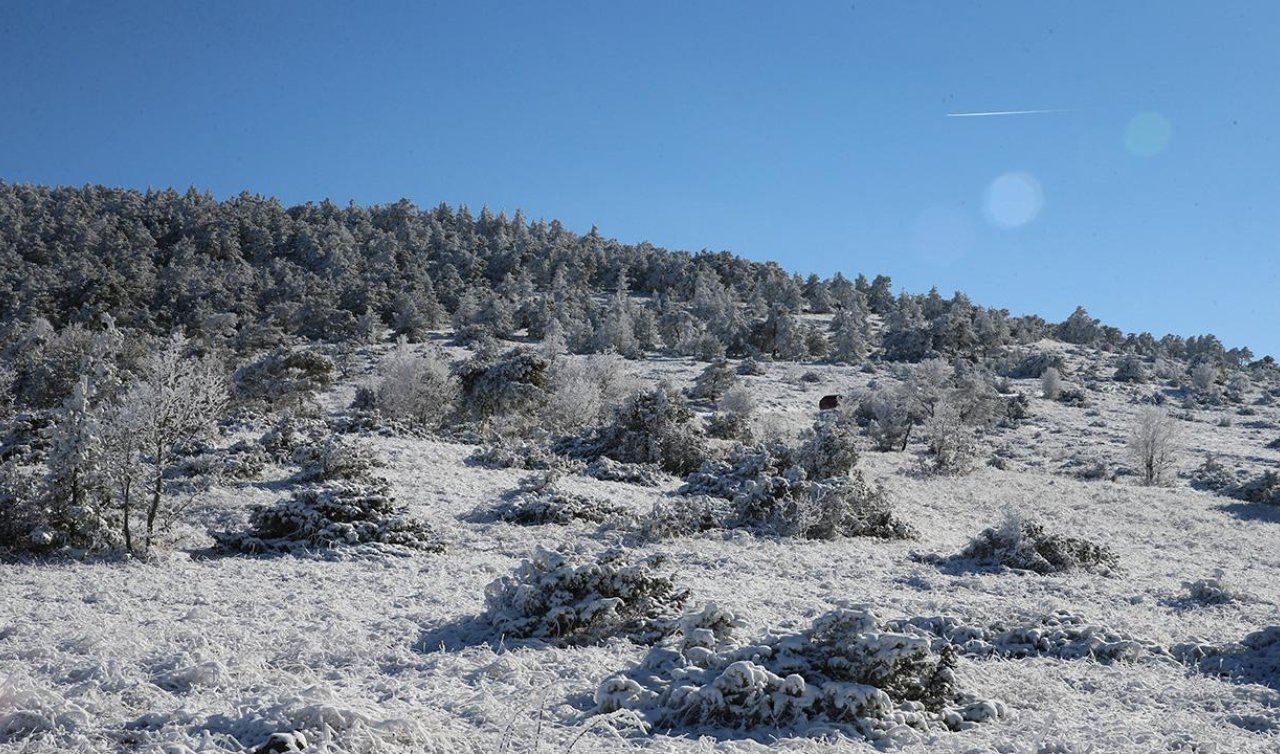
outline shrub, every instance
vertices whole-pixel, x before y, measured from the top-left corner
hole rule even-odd
[[[728,391],[738,381],[738,375],[724,359],[711,362],[698,376],[687,393],[691,399],[712,402],[716,401]]]
[[[554,472],[533,475],[522,480],[518,487],[504,494],[502,502],[491,510],[495,519],[525,526],[548,524],[566,525],[578,521],[599,523],[626,515],[627,511],[624,507],[599,501],[561,490],[556,483],[560,477]]]
[[[737,367],[737,373],[742,376],[758,376],[763,375],[765,371],[761,364],[753,358],[748,357],[742,360]]]
[[[1137,470],[1142,483],[1149,486],[1164,484],[1168,479],[1176,463],[1174,442],[1179,433],[1176,423],[1167,413],[1155,408],[1144,408],[1139,411],[1131,428],[1128,443],[1129,456]]]
[[[366,445],[350,442],[336,436],[331,436],[322,442],[302,445],[296,448],[291,455],[291,461],[301,469],[292,478],[298,482],[348,480],[364,478],[375,466],[381,465],[372,449]]]
[[[726,528],[726,523],[733,520],[733,509],[729,502],[721,498],[709,495],[680,495],[657,499],[648,514],[641,519],[640,534],[644,539],[652,541],[694,535],[709,531]]]
[[[1229,490],[1227,494],[1232,497],[1247,502],[1280,505],[1280,474],[1272,470],[1268,470],[1258,477],[1248,480]]]
[[[1145,366],[1140,358],[1133,354],[1126,354],[1120,361],[1112,379],[1117,382],[1144,383],[1148,381],[1149,377]]]
[[[362,481],[340,481],[304,488],[274,505],[256,507],[250,516],[250,529],[246,532],[213,532],[214,539],[224,548],[247,553],[260,553],[274,551],[296,551],[312,547],[329,548],[366,544],[388,545],[440,553],[444,548],[435,532],[426,523],[409,518],[402,507],[395,505],[386,480],[375,479]]]
[[[620,463],[606,457],[602,457],[587,465],[583,471],[585,475],[605,481],[612,481],[652,487],[660,484],[662,476],[660,468],[652,464],[636,464]]]
[[[545,444],[545,440],[529,439],[514,440],[499,438],[491,445],[485,446],[468,457],[467,464],[494,469],[510,468],[530,470],[551,470],[571,467],[573,462],[556,454]]]
[[[479,419],[497,417],[518,422],[536,415],[547,402],[550,383],[550,364],[544,356],[532,350],[515,349],[500,355],[482,353],[462,365],[458,371],[466,410]]]
[[[859,536],[899,539],[914,537],[914,530],[893,516],[885,490],[867,484],[858,473],[843,472],[843,476],[811,480],[791,449],[776,443],[755,448],[741,447],[733,450],[726,462],[709,462],[688,478],[679,493],[691,496],[708,495],[732,501],[732,509],[719,522],[718,528],[744,528],[764,534],[820,539]]]
[[[884,451],[905,450],[913,425],[913,420],[907,394],[900,388],[880,388],[864,396],[859,406],[858,415],[866,419],[867,434],[872,440],[877,450]]]
[[[1012,569],[1047,574],[1082,570],[1109,574],[1118,564],[1118,556],[1110,549],[1083,539],[1048,533],[1039,522],[1008,512],[1000,525],[985,530],[976,537],[956,556],[956,560],[971,560],[982,564],[1003,566]]]
[[[750,442],[752,438],[752,423],[756,410],[756,398],[745,388],[738,385],[729,389],[720,400],[717,409],[708,422],[708,433],[714,437],[745,442]]]
[[[1183,582],[1181,586],[1186,591],[1186,601],[1204,605],[1217,605],[1250,600],[1250,596],[1234,586],[1227,583],[1223,569],[1216,569],[1212,577],[1189,582]]]
[[[604,679],[594,696],[599,713],[629,710],[639,715],[648,726],[675,732],[705,728],[804,733],[840,726],[874,740],[890,738],[904,726],[921,730],[962,730],[1004,714],[1000,702],[979,700],[959,691],[955,672],[955,651],[947,647],[935,652],[930,639],[891,631],[872,611],[857,609],[840,609],[820,616],[800,632],[769,634],[744,645],[732,637],[740,621],[713,605],[684,619],[675,638],[653,650],[636,670]]]
[[[932,416],[925,423],[923,429],[927,449],[925,469],[931,473],[948,475],[965,474],[972,470],[979,453],[979,444],[973,429],[964,422],[958,406],[948,400],[939,405]]]
[[[672,629],[674,620],[688,599],[688,591],[677,587],[670,579],[654,573],[665,564],[661,555],[628,562],[626,552],[611,549],[595,558],[582,558],[538,548],[530,559],[525,559],[512,575],[500,578],[486,586],[484,619],[502,636],[521,639],[535,638],[568,645],[596,644],[615,636],[642,643],[654,642]]]
[[[423,353],[417,353],[412,350],[406,337],[402,335],[398,340],[395,349],[379,364],[379,377],[361,396],[361,408],[374,408],[387,417],[410,426],[430,430],[438,429],[455,411],[461,388],[459,379],[451,373],[449,361],[442,351],[433,347]]]
[[[668,385],[664,384],[653,389],[635,393],[617,412],[612,424],[602,429],[595,440],[596,455],[603,455],[624,463],[652,463],[671,473],[686,474],[699,467],[706,457],[704,436],[694,422],[695,417],[682,396]]]
[[[234,394],[238,399],[262,404],[271,409],[290,408],[297,409],[313,401],[317,393],[327,388],[335,380],[335,366],[330,358],[311,350],[292,350],[282,347],[239,368],[233,375]]]

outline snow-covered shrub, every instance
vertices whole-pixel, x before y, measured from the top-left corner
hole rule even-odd
[[[1170,648],[1173,656],[1185,663],[1196,666],[1203,673],[1230,678],[1237,682],[1265,684],[1273,688],[1280,684],[1280,625],[1269,625],[1247,635],[1237,642],[1213,643],[1183,643]]]
[[[719,401],[716,412],[709,418],[707,430],[711,436],[723,439],[735,440],[746,443],[752,440],[752,423],[756,410],[756,400],[749,390],[741,386],[735,386],[728,389]]]
[[[809,478],[822,479],[849,475],[858,462],[857,441],[858,427],[851,416],[843,412],[826,412],[802,437],[802,442],[793,455],[794,462],[802,467]]]
[[[1129,455],[1143,485],[1159,485],[1167,482],[1176,462],[1175,441],[1179,434],[1178,426],[1172,417],[1160,409],[1149,407],[1139,411],[1131,427],[1128,443]]]
[[[1148,381],[1149,377],[1142,359],[1133,354],[1126,354],[1120,361],[1112,379],[1117,382],[1144,383]]]
[[[674,733],[724,732],[728,730],[777,735],[803,735],[835,726],[873,740],[891,740],[906,728],[922,731],[962,730],[1003,715],[1004,704],[993,700],[981,700],[960,691],[955,672],[955,652],[948,647],[936,652],[929,638],[889,630],[872,611],[864,609],[839,609],[820,616],[806,629],[792,633],[772,633],[743,644],[732,635],[737,619],[712,605],[689,618],[671,640],[652,650],[638,668],[605,679],[594,693],[598,713],[629,710],[641,716],[649,728]]]
[[[671,630],[690,593],[676,586],[671,579],[657,574],[665,559],[656,555],[630,562],[625,551],[611,550],[594,557],[579,557],[538,548],[530,559],[525,559],[512,575],[500,578],[486,586],[484,620],[491,624],[499,635],[511,638],[536,638],[563,644],[578,645],[598,643],[612,637],[623,637],[639,643],[652,643]]]
[[[331,359],[313,350],[291,350],[282,347],[237,369],[233,376],[234,393],[237,399],[258,403],[272,409],[287,408],[297,409],[313,401],[316,395],[328,387],[335,380],[335,366]]]
[[[677,495],[661,498],[655,501],[651,509],[640,521],[640,534],[644,539],[652,541],[689,536],[726,527],[726,523],[733,520],[734,511],[730,502],[722,498],[709,495]]]
[[[573,467],[575,462],[554,453],[547,445],[544,438],[511,439],[498,437],[472,454],[466,460],[467,464],[494,469],[511,468],[529,470],[547,470]]]
[[[958,405],[947,399],[939,404],[932,415],[925,423],[923,429],[927,452],[924,468],[931,473],[949,475],[967,473],[972,470],[979,453],[979,443],[973,428],[964,421]]]
[[[381,464],[373,450],[369,446],[336,436],[330,436],[322,442],[302,445],[296,448],[291,455],[291,461],[300,468],[293,478],[299,482],[309,482],[362,479],[374,468]]]
[[[1224,604],[1250,600],[1249,595],[1228,582],[1222,569],[1215,569],[1213,576],[1188,582],[1182,582],[1181,586],[1185,592],[1186,601],[1204,605],[1213,605]]]
[[[620,482],[644,486],[656,486],[661,483],[662,475],[661,469],[653,464],[641,464],[621,463],[606,457],[602,457],[584,467],[582,474],[601,480]]]
[[[683,396],[669,385],[664,384],[652,389],[635,393],[616,412],[613,422],[599,431],[591,444],[596,456],[603,455],[625,463],[653,463],[672,473],[685,474],[697,468],[706,458],[705,440]]]
[[[1111,549],[1083,539],[1046,532],[1041,523],[1008,511],[1000,524],[985,530],[972,540],[954,559],[975,561],[980,564],[998,566],[1044,574],[1078,571],[1109,573],[1118,565],[1118,557]]]
[[[327,548],[373,543],[436,552],[443,551],[443,546],[433,529],[425,523],[410,518],[403,507],[396,505],[385,480],[372,479],[361,481],[340,481],[306,487],[273,505],[256,507],[250,517],[250,529],[245,532],[213,532],[214,539],[225,548],[248,553],[301,550],[312,547]]]
[[[758,376],[762,375],[766,372],[763,367],[756,359],[748,357],[742,360],[739,364],[736,370],[740,376]]]
[[[1067,406],[1079,408],[1084,408],[1090,405],[1086,391],[1082,389],[1073,387],[1064,387],[1058,392],[1057,401],[1062,404]]]
[[[1063,660],[1092,660],[1103,664],[1130,661],[1149,656],[1163,656],[1168,654],[1162,646],[1085,620],[1069,612],[1061,610],[1027,622],[998,622],[985,626],[968,624],[957,618],[945,616],[919,617],[888,621],[886,629],[931,638],[936,652],[949,645],[961,655],[978,660],[994,658],[1017,659],[1045,657]]]
[[[240,441],[225,449],[203,448],[197,454],[183,458],[175,467],[175,473],[179,476],[206,478],[211,480],[230,479],[252,479],[258,477],[271,459],[269,455],[256,442]]]
[[[638,382],[627,369],[623,358],[615,354],[602,354],[578,359],[560,357],[552,361],[548,399],[541,413],[541,425],[553,432],[575,432],[601,423],[628,397],[638,389]]]
[[[913,425],[913,421],[908,394],[900,387],[877,389],[865,395],[859,404],[858,415],[866,420],[866,432],[872,440],[877,450],[886,452],[896,450],[905,450]]]
[[[738,374],[725,360],[721,359],[711,363],[696,377],[694,383],[688,392],[689,397],[694,400],[714,402],[721,398],[738,380]]]
[[[331,437],[331,432],[324,420],[317,417],[305,416],[286,412],[259,438],[258,443],[273,461],[283,464],[292,462],[294,453],[302,447],[321,444]]]
[[[1226,491],[1229,496],[1246,502],[1257,503],[1280,506],[1280,474],[1273,470],[1268,470],[1259,476],[1245,481]]]
[[[394,349],[379,365],[377,379],[358,395],[359,408],[373,408],[384,416],[412,427],[428,430],[437,429],[454,413],[460,392],[460,381],[452,374],[449,359],[439,348],[432,347],[423,352],[415,352],[410,346],[405,336],[401,336]]]
[[[1226,467],[1211,453],[1207,453],[1204,462],[1192,471],[1190,485],[1194,488],[1206,491],[1227,494],[1240,483],[1240,477],[1236,472]]]
[[[540,412],[547,402],[550,383],[550,362],[541,354],[533,350],[515,349],[502,354],[482,353],[461,365],[458,370],[463,396],[463,408],[479,419],[495,418],[518,424]]]
[[[1192,366],[1188,373],[1193,388],[1198,392],[1205,395],[1210,395],[1215,391],[1219,373],[1219,369],[1211,363],[1203,361]]]
[[[1042,378],[1047,371],[1052,368],[1060,375],[1065,368],[1065,360],[1060,354],[1042,352],[1028,355],[1017,364],[1005,372],[1006,376],[1015,379],[1031,379]]]
[[[776,443],[758,447],[740,447],[733,450],[725,461],[711,461],[689,476],[680,490],[681,495],[708,495],[729,500],[733,503],[730,517],[721,521],[718,528],[743,528],[771,535],[824,539],[839,537],[866,536],[896,539],[911,538],[915,532],[892,514],[886,491],[865,482],[859,472],[846,470],[839,476],[811,479],[802,463],[805,455]]]
[[[520,482],[518,487],[505,493],[501,502],[486,513],[499,520],[526,526],[548,524],[566,525],[578,521],[599,523],[626,516],[626,507],[596,500],[560,489],[557,483],[559,475],[554,472],[546,472],[527,477]]]

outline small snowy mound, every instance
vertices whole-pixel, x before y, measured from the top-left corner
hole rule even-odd
[[[548,524],[566,525],[578,521],[600,523],[625,516],[626,508],[617,505],[592,499],[562,490],[557,485],[558,475],[553,471],[524,478],[518,487],[506,493],[503,500],[491,510],[491,515],[499,520],[526,526]]]
[[[1280,690],[1280,626],[1274,625],[1265,627],[1246,636],[1238,642],[1221,644],[1195,643],[1180,644],[1173,647],[1173,655],[1182,661],[1195,665],[1204,673],[1225,677],[1241,683],[1256,683]]]
[[[1105,664],[1136,660],[1146,657],[1168,657],[1168,652],[1158,644],[1136,638],[1100,625],[1089,623],[1080,617],[1067,612],[1059,611],[1029,623],[996,623],[987,627],[971,625],[952,617],[919,617],[886,623],[891,630],[933,638],[935,651],[941,651],[948,645],[965,656],[976,659],[1045,657],[1062,660],[1088,659]]]
[[[478,450],[465,460],[470,465],[494,469],[512,468],[530,470],[548,470],[568,468],[574,466],[576,462],[553,453],[545,444],[529,440],[501,441]]]
[[[622,463],[606,457],[601,457],[590,464],[583,470],[583,474],[600,480],[620,482],[643,486],[659,486],[663,475],[659,467],[653,464],[644,464]]]
[[[599,713],[629,710],[639,715],[651,728],[666,731],[723,735],[823,735],[839,729],[875,740],[901,740],[917,732],[965,729],[1003,715],[1004,704],[993,700],[981,700],[957,690],[954,650],[935,651],[928,638],[889,630],[869,609],[838,609],[816,619],[808,629],[795,633],[770,634],[752,643],[737,643],[731,633],[737,622],[714,605],[681,621],[678,637],[652,650],[640,667],[606,679],[594,693]]]
[[[484,619],[503,637],[541,639],[564,644],[578,645],[598,643],[612,637],[623,637],[639,643],[650,643],[664,636],[690,595],[688,591],[677,587],[671,579],[655,574],[665,560],[659,555],[627,563],[623,550],[608,551],[595,558],[582,559],[539,548],[530,559],[524,560],[512,575],[495,580],[486,587]]]
[[[363,544],[389,545],[433,552],[443,551],[443,545],[430,526],[407,516],[389,495],[389,485],[385,480],[375,479],[364,481],[340,481],[304,488],[273,506],[256,508],[252,514],[249,532],[218,532],[213,535],[221,546],[234,550],[250,553],[277,551],[292,551],[309,547],[329,548]]]
[[[984,530],[959,553],[951,558],[936,558],[937,561],[972,562],[982,565],[999,566],[1014,570],[1046,574],[1080,571],[1109,574],[1118,566],[1118,556],[1108,548],[1083,539],[1047,532],[1040,523],[1009,512],[999,525]]]

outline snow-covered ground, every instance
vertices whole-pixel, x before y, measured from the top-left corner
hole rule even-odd
[[[278,732],[303,731],[313,751],[349,752],[875,751],[858,738],[705,731],[684,735],[639,732],[622,716],[594,717],[592,695],[602,679],[635,666],[649,649],[618,639],[601,646],[561,648],[530,642],[500,642],[478,621],[487,584],[513,570],[536,546],[599,550],[624,541],[618,529],[595,524],[531,526],[477,522],[471,511],[492,504],[529,472],[467,465],[475,446],[428,439],[370,436],[397,499],[438,530],[448,547],[443,554],[255,557],[208,554],[205,530],[241,522],[250,505],[272,502],[289,470],[272,468],[263,480],[218,487],[199,498],[194,520],[176,530],[172,546],[152,562],[55,560],[0,563],[0,751],[252,751]],[[1156,646],[1233,642],[1280,620],[1280,509],[1240,503],[1189,487],[1184,477],[1168,488],[1148,488],[1123,475],[1115,481],[1084,481],[1071,474],[1073,459],[1123,466],[1135,395],[1155,388],[1102,382],[1083,409],[1039,398],[1039,380],[1014,380],[1015,387],[1033,398],[1023,425],[987,435],[986,449],[1004,448],[1007,469],[982,466],[966,477],[923,477],[915,453],[862,452],[859,468],[890,491],[897,513],[920,532],[917,540],[792,541],[735,534],[631,544],[639,554],[664,553],[677,582],[691,590],[693,605],[714,602],[746,620],[746,634],[801,627],[835,606],[866,604],[884,619],[945,615],[970,623],[1032,622],[1061,610]],[[1005,703],[1007,716],[961,732],[918,734],[895,746],[902,751],[987,752],[1276,752],[1280,746],[1280,648],[1258,651],[1259,671],[1241,679],[1211,677],[1160,653],[1112,664],[1047,657],[959,660],[964,689]],[[954,553],[1008,510],[1029,514],[1052,530],[1105,545],[1120,554],[1118,573],[1051,575],[943,568],[917,556]],[[890,372],[782,363],[742,381],[758,398],[770,431],[787,436],[813,422],[818,398],[891,379]],[[1280,411],[1268,405],[1245,417],[1228,408],[1193,411],[1181,424],[1179,469],[1189,471],[1211,450],[1229,467],[1276,468],[1280,453],[1264,446],[1280,434]],[[641,516],[680,479],[652,488],[567,475],[561,488],[626,506]],[[689,384],[703,366],[685,359],[629,363],[643,379]],[[1244,598],[1215,606],[1188,599],[1184,585],[1218,572]],[[1095,354],[1069,354],[1068,383],[1081,384]],[[350,403],[350,380],[325,397],[331,410]],[[1115,365],[1098,363],[1097,374],[1109,377]]]

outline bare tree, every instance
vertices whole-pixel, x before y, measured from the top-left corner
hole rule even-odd
[[[1137,469],[1142,483],[1149,486],[1164,484],[1175,465],[1174,441],[1180,431],[1176,421],[1159,408],[1149,407],[1141,410],[1136,416],[1129,436],[1128,447],[1131,460]]]
[[[176,334],[161,349],[142,360],[135,380],[109,414],[109,425],[103,435],[113,440],[108,467],[116,472],[115,489],[124,512],[123,523],[127,550],[133,551],[132,533],[129,521],[138,491],[146,496],[140,503],[145,504],[145,526],[142,550],[148,553],[153,543],[156,523],[163,502],[165,473],[177,459],[179,451],[204,439],[211,433],[228,404],[227,380],[221,365],[211,357],[193,358],[188,354],[187,339]]]
[[[1056,367],[1050,366],[1042,373],[1041,378],[1042,395],[1045,399],[1056,400],[1061,392],[1062,388],[1062,382],[1060,374]]]

